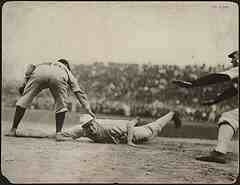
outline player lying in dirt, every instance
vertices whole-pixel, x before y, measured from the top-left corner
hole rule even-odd
[[[92,140],[97,143],[113,143],[117,144],[119,143],[123,143],[127,144],[131,146],[137,146],[134,144],[142,143],[150,140],[156,137],[165,125],[171,121],[173,121],[176,128],[181,128],[181,121],[179,117],[179,113],[171,111],[162,117],[152,122],[142,126],[136,126],[139,120],[139,118],[119,124],[113,123],[103,123],[92,117],[88,114],[86,114],[80,117],[80,123],[77,125],[62,132],[63,135],[69,139],[77,139],[81,137],[86,137]],[[16,137],[24,137],[47,138],[55,138],[55,134],[49,134],[42,132],[36,130],[34,131],[27,132],[27,130],[21,132],[20,130],[16,133]]]

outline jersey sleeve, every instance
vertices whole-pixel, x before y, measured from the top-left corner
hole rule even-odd
[[[219,74],[223,74],[228,75],[231,79],[231,80],[235,79],[239,77],[239,67],[235,67],[233,68],[232,68],[226,71],[220,72],[219,73]]]
[[[75,92],[84,92],[80,87],[77,80],[73,75],[71,71],[68,71],[69,80],[69,84],[72,91]]]

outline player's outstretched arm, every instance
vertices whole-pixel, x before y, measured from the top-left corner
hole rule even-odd
[[[178,86],[178,87],[187,88],[192,88],[193,86],[192,82],[181,80],[172,80],[172,83]]]
[[[231,80],[231,79],[228,75],[224,74],[217,73],[213,73],[199,78],[197,80],[191,81],[175,80],[172,81],[172,83],[180,87],[189,88],[204,86],[205,86],[209,85],[223,82]]]
[[[214,98],[207,100],[204,101],[200,104],[205,105],[212,105],[218,103],[222,101],[233,97],[237,95],[238,94],[238,90],[233,86],[235,85],[231,85],[230,88],[227,89],[222,93]]]
[[[75,95],[78,100],[83,106],[88,113],[94,118],[96,118],[95,114],[93,113],[90,107],[90,106],[87,96],[84,92],[76,91],[78,92],[74,92]]]

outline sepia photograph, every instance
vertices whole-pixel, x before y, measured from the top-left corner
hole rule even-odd
[[[16,184],[29,183],[86,183],[183,184],[228,184],[239,183],[239,67],[239,4],[235,1],[93,1],[6,1],[2,6],[2,79],[1,102],[1,184],[12,183]]]

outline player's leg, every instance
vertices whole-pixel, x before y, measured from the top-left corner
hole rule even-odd
[[[203,76],[195,80],[191,81],[174,80],[172,82],[180,87],[190,88],[195,87],[204,86],[218,83],[223,82],[231,80],[230,79],[229,75],[220,73],[212,73],[214,74],[209,74],[205,76]]]
[[[26,86],[24,89],[23,95],[20,98],[17,102],[16,104],[16,108],[15,112],[12,126],[9,133],[5,135],[8,136],[14,136],[16,135],[16,131],[20,122],[22,119],[25,113],[26,108],[30,105],[33,99],[42,89],[41,81],[40,79],[32,78],[31,78],[26,85]]]
[[[157,136],[158,136],[158,134],[170,121],[174,121],[176,129],[177,127],[178,129],[181,125],[181,121],[179,117],[179,113],[178,112],[170,111],[170,112],[158,119],[151,123],[149,123],[143,126],[139,127],[135,127],[134,137],[137,142],[139,142],[136,140],[143,141],[141,140],[147,141],[151,140]]]
[[[23,108],[19,106],[16,106],[16,108],[15,112],[12,126],[10,130],[6,135],[7,136],[16,136],[16,131],[19,124],[24,115],[26,108]]]
[[[209,155],[195,158],[198,160],[210,162],[226,163],[226,153],[228,152],[230,143],[231,143],[232,138],[237,130],[239,126],[239,116],[238,109],[234,109],[234,110],[227,112],[223,113],[219,121],[218,136],[217,145],[215,148]]]
[[[17,129],[16,136],[18,137],[22,137],[37,138],[54,138],[55,136],[55,134],[48,133],[42,130],[36,129],[19,129],[18,131]]]
[[[222,152],[220,153],[226,154],[229,150],[229,146],[233,137],[235,132],[232,126],[227,122],[223,122],[219,125],[218,136],[218,140],[217,145],[215,149],[215,151]]]
[[[64,125],[65,116],[66,112],[58,112],[55,114],[56,126],[56,133],[58,133],[62,131],[63,123]]]
[[[158,119],[153,122],[146,125],[145,126],[149,127],[154,130],[157,130],[158,132],[167,125],[170,121],[174,121],[175,127],[177,128],[181,127],[181,121],[179,117],[179,113],[176,111],[170,111],[170,112]]]
[[[66,139],[69,140],[61,133],[62,131],[62,130],[65,118],[65,115],[68,110],[67,107],[67,101],[66,103],[67,97],[67,84],[56,79],[51,79],[49,85],[50,90],[54,98],[56,107],[55,119],[56,123],[56,141],[65,141]]]

